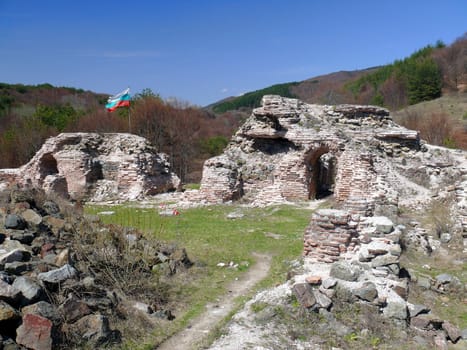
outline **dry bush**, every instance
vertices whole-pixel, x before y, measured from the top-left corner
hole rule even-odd
[[[91,220],[81,220],[74,236],[73,248],[80,271],[93,276],[98,284],[115,291],[122,295],[156,305],[161,305],[167,302],[169,295],[169,286],[161,281],[159,273],[153,271],[153,267],[159,262],[157,257],[162,243],[155,240],[142,239],[140,233],[134,230],[130,230],[114,225],[108,225],[104,226]]]
[[[441,146],[450,147],[455,147],[460,148],[465,146],[467,142],[467,134],[462,125],[444,113],[436,112],[424,115],[416,111],[408,111],[398,118],[397,122],[402,125],[410,129],[418,130],[422,139],[426,140],[428,143]]]

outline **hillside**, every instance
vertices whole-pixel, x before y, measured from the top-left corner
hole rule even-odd
[[[309,103],[326,104],[341,104],[345,103],[378,105],[394,110],[410,105],[440,97],[443,93],[464,92],[467,84],[467,70],[465,63],[467,56],[467,34],[465,34],[448,46],[439,41],[434,45],[429,45],[416,51],[408,57],[396,60],[392,64],[355,71],[343,71],[310,78],[300,82],[278,84],[233,98],[216,103],[211,106],[216,113],[234,109],[259,107],[260,97],[265,94],[277,94],[287,97],[295,97]],[[273,92],[280,88],[282,93]]]
[[[398,123],[412,129],[419,130],[422,138],[432,144],[467,149],[467,119],[465,102],[467,90],[467,33],[447,47],[441,42],[437,42],[435,46],[430,45],[418,50],[408,57],[383,66],[353,71],[342,71],[315,77],[299,82],[278,84],[262,89],[247,93],[241,96],[221,101],[210,106],[210,110],[219,113],[224,112],[244,118],[258,105],[262,96],[280,90],[279,96],[298,98],[308,103],[334,105],[347,103],[352,104],[375,105],[385,107],[393,111],[401,111],[395,114]]]
[[[432,144],[458,148],[467,150],[467,93],[461,93],[459,92],[446,94],[436,99],[419,103],[414,105],[408,106],[398,111],[394,112],[394,120],[399,123],[411,129],[419,130],[422,138]]]
[[[158,151],[168,154],[174,171],[185,182],[199,181],[203,161],[221,151],[239,123],[239,117],[232,115],[217,116],[212,113],[174,101],[164,101],[150,90],[146,89],[132,97],[131,116],[131,125],[128,121],[126,109],[120,109],[113,113],[106,112],[104,106],[109,95],[96,93],[80,89],[64,87],[55,87],[49,84],[31,85],[0,83],[0,168],[8,168],[17,167],[28,162],[39,149],[45,140],[62,132],[130,132],[146,138],[157,147]]]

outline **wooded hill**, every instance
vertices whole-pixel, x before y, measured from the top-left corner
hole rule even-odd
[[[301,82],[295,82],[279,84],[245,94],[241,96],[221,101],[210,106],[216,113],[246,107],[253,108],[259,106],[261,96],[265,94],[276,93],[286,97],[294,97],[310,103],[327,104],[340,104],[344,103],[361,104],[372,104],[386,107],[392,110],[396,110],[410,105],[440,97],[442,93],[464,91],[467,87],[467,33],[448,46],[439,41],[434,45],[429,45],[415,52],[409,57],[395,61],[391,64],[362,70],[337,72],[308,79]]]
[[[261,97],[266,94],[276,94],[287,97],[295,97],[310,103],[331,104],[350,103],[379,105],[395,110],[424,101],[431,101],[442,96],[450,96],[449,105],[456,105],[456,94],[461,97],[467,93],[467,33],[447,47],[440,42],[418,50],[409,57],[384,66],[349,72],[337,72],[297,82],[278,84],[237,97],[224,100],[204,108],[193,107],[179,101],[166,102],[148,88],[132,98],[131,115],[131,130],[126,107],[109,114],[104,108],[108,95],[67,87],[55,87],[49,84],[31,85],[0,83],[0,168],[17,167],[27,162],[41,146],[46,138],[62,132],[131,132],[147,138],[161,151],[169,155],[175,172],[185,182],[199,182],[203,160],[220,153],[242,121],[251,113],[251,109],[260,105]],[[431,143],[454,147],[467,148],[467,112],[447,113],[442,109],[418,109],[411,108],[398,115],[398,122],[422,131],[422,137]]]
[[[199,181],[203,161],[208,158],[221,152],[239,123],[231,113],[219,117],[205,110],[187,105],[177,101],[165,102],[158,95],[147,89],[132,97],[131,114],[131,123],[129,123],[127,107],[111,113],[105,110],[105,105],[108,95],[99,94],[79,89],[63,87],[54,87],[49,84],[43,84],[34,86],[18,84],[0,84],[0,168],[17,167],[28,162],[42,145],[46,138],[56,135],[61,132],[130,132],[145,137],[157,147],[158,151],[168,153],[174,170],[184,182]]]

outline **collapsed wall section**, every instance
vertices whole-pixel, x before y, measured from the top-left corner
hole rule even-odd
[[[12,179],[5,178],[9,183],[42,188],[46,191],[76,200],[134,200],[147,195],[151,195],[177,189],[180,183],[178,177],[170,171],[170,166],[167,156],[156,152],[147,140],[139,136],[128,134],[67,133],[66,133],[62,133],[55,137],[49,138],[42,147],[30,161],[15,172],[16,176]]]

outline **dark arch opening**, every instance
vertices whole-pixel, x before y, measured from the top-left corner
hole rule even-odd
[[[335,173],[335,157],[329,153],[325,153],[319,157],[317,167],[317,182],[316,189],[317,187],[316,195],[316,199],[320,199],[331,195],[334,193]]]
[[[47,153],[41,158],[39,168],[41,180],[42,179],[49,175],[57,174],[59,173],[56,160],[51,153]]]
[[[329,153],[329,148],[326,146],[322,146],[317,149],[311,150],[306,158],[305,163],[307,171],[306,174],[306,179],[308,183],[308,199],[320,199],[332,195],[334,190],[336,158],[332,153]]]

